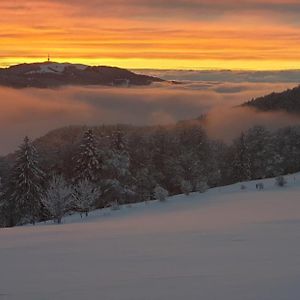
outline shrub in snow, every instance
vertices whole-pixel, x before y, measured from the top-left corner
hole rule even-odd
[[[105,202],[110,204],[114,202],[117,198],[117,200],[119,204],[123,204],[133,202],[133,200],[136,194],[135,193],[131,188],[130,186],[126,185],[117,179],[109,179],[102,182],[102,186],[103,194]]]
[[[279,176],[275,178],[275,184],[278,186],[282,187],[286,185],[287,183],[286,178],[285,180],[284,176]]]
[[[112,201],[110,205],[111,210],[119,210],[120,208],[120,206],[117,200],[113,201]]]
[[[183,180],[181,183],[181,189],[182,193],[186,194],[184,195],[189,195],[190,193],[191,191],[192,193],[192,186],[190,182],[186,180]]]
[[[85,216],[88,216],[89,211],[95,207],[95,204],[101,194],[98,188],[90,181],[86,179],[79,181],[77,185],[75,185],[74,190],[73,197],[75,201],[76,208],[81,212],[79,213],[85,213]]]
[[[42,199],[42,202],[46,208],[50,213],[53,219],[60,225],[62,218],[67,211],[71,208],[72,198],[72,189],[68,186],[66,182],[62,176],[54,176],[50,182],[48,189],[45,195]]]
[[[157,185],[154,190],[154,195],[156,200],[158,200],[162,202],[165,201],[168,196],[168,191],[162,187],[158,185]]]
[[[197,183],[196,187],[196,191],[200,192],[198,193],[203,193],[207,191],[209,188],[209,187],[206,182],[202,181],[201,181]]]
[[[257,183],[256,185],[256,189],[259,190],[263,190],[264,188],[264,184],[262,183]]]
[[[240,188],[242,189],[240,190],[245,190],[246,188],[246,186],[242,184]]]

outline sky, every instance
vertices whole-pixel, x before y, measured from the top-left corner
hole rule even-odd
[[[267,70],[300,69],[300,0],[147,0],[0,0],[0,67],[26,62],[45,61],[49,52],[53,60],[60,62],[65,61],[95,65],[111,65],[129,68],[158,69],[232,69]]]

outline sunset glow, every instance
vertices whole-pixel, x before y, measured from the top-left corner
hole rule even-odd
[[[216,1],[200,0],[151,1],[145,0],[114,0],[110,1],[98,0],[79,1],[75,0],[24,0],[20,1],[2,0],[0,4],[0,37],[0,67],[26,62],[45,61],[49,52],[53,60],[60,62],[66,61],[96,65],[112,65],[129,68],[184,69],[253,69],[261,70],[300,69],[300,41],[299,20],[300,6],[299,1],[267,0]]]

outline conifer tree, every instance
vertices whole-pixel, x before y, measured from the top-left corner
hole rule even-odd
[[[83,138],[79,147],[79,151],[75,157],[75,183],[85,179],[94,182],[96,182],[99,175],[100,165],[97,148],[95,137],[93,131],[89,128],[84,134]]]
[[[114,150],[118,152],[124,152],[126,149],[126,142],[123,131],[122,131],[120,127],[118,126],[115,131],[113,131],[111,138],[111,145]]]
[[[236,180],[241,181],[246,181],[251,179],[251,169],[249,151],[246,142],[245,135],[246,134],[242,133],[239,138],[234,141],[234,154],[233,167],[235,178]]]
[[[105,167],[107,178],[105,181],[105,186],[102,186],[102,189],[106,195],[105,196],[108,202],[117,201],[119,204],[127,202],[127,198],[131,198],[133,193],[131,188],[132,182],[132,176],[130,170],[130,158],[127,149],[126,142],[126,138],[122,131],[119,127],[111,134],[111,141],[109,154],[108,158],[105,163]]]
[[[37,151],[27,136],[17,153],[16,161],[12,172],[10,200],[12,203],[11,207],[14,207],[19,218],[19,221],[24,222],[30,222],[34,224],[38,221],[40,216],[41,202],[43,191],[44,174],[39,165]]]

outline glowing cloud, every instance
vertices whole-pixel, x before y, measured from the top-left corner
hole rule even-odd
[[[70,0],[2,0],[0,4],[0,67],[16,63],[45,60],[48,52],[52,53],[55,60],[97,64],[117,65],[129,68],[199,68],[218,69],[222,68],[243,69],[293,69],[300,68],[300,37],[299,24],[300,2],[295,0],[243,0],[239,1],[225,0],[176,0],[172,1],[162,0],[109,0],[88,0],[84,1]]]

